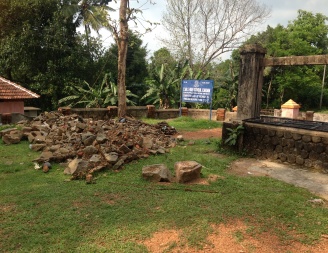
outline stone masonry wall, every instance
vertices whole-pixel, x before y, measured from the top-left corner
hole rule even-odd
[[[305,168],[318,170],[325,173],[328,173],[328,133],[324,132],[306,130],[293,128],[272,126],[246,122],[248,123],[244,123],[243,148],[248,154],[253,155],[257,158],[276,160],[305,167]]]

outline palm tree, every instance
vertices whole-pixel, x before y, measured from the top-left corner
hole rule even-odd
[[[77,1],[75,0],[66,5],[64,4],[62,10],[65,16],[70,18],[73,17],[73,23],[77,26],[83,25],[85,30],[88,47],[89,45],[89,37],[92,29],[98,32],[101,28],[106,26],[108,22],[108,11],[114,11],[114,9],[106,5],[113,0],[85,0]]]

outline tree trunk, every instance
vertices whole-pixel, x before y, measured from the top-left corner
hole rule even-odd
[[[118,41],[118,117],[124,117],[126,114],[126,86],[125,82],[126,78],[126,60],[128,44],[128,30],[127,9],[129,0],[121,0],[119,12],[119,17],[120,31]]]

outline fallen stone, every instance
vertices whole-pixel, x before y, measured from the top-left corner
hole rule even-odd
[[[97,148],[96,148],[93,146],[88,146],[83,149],[83,153],[88,156],[95,154],[98,152]]]
[[[42,169],[44,173],[47,173],[51,168],[51,164],[49,162],[45,162],[43,165]]]
[[[177,141],[182,142],[180,141],[184,141],[184,139],[183,135],[179,135],[176,137]]]
[[[142,169],[142,177],[147,180],[154,182],[171,182],[173,179],[173,177],[169,169],[163,164],[156,164],[152,165],[144,166]]]
[[[77,163],[73,164],[77,166],[71,168],[72,176],[73,179],[84,179],[88,173],[89,169],[90,171],[89,162],[81,159],[78,159]]]
[[[17,130],[17,128],[6,128],[8,129],[1,130],[0,133],[0,137],[4,136],[2,135],[8,134],[12,131]]]
[[[16,144],[20,142],[23,137],[23,132],[17,129],[13,128],[9,130],[5,129],[8,131],[3,130],[2,139],[2,141],[6,144],[10,145],[11,144]]]
[[[147,149],[151,149],[153,145],[153,139],[148,137],[143,137],[142,146]]]
[[[100,134],[98,134],[96,138],[97,143],[101,144],[105,143],[108,139],[106,135],[102,133]]]
[[[180,162],[176,162],[174,166],[176,178],[176,181],[180,183],[184,183],[195,180],[200,178],[200,174],[202,167],[202,165],[201,165],[195,161],[178,161]]]
[[[43,151],[38,159],[35,160],[41,162],[50,161],[53,157],[53,153],[49,151]]]
[[[30,144],[29,146],[31,150],[35,151],[39,151],[43,150],[46,146],[46,144]]]
[[[92,144],[96,139],[96,135],[90,135],[88,136],[85,138],[84,139],[82,135],[82,139],[83,143],[86,147],[87,146],[93,145]]]
[[[101,156],[98,154],[93,154],[91,158],[89,160],[90,162],[97,163],[101,162]]]
[[[108,162],[112,164],[116,163],[118,159],[118,153],[114,152],[112,152],[108,154],[105,154],[105,158],[107,161]]]
[[[160,154],[165,154],[166,152],[165,148],[161,147],[159,149],[158,147],[157,153]]]
[[[93,182],[93,175],[91,174],[87,174],[86,177],[86,183],[88,184],[92,184]]]
[[[318,205],[323,205],[324,203],[325,202],[321,199],[310,199],[312,200],[308,200],[308,202]]]
[[[119,148],[120,151],[125,154],[130,152],[132,150],[124,144],[122,144]]]

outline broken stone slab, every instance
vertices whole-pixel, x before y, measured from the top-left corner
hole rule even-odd
[[[117,162],[118,158],[118,153],[114,152],[112,152],[108,154],[106,152],[105,157],[106,161],[112,164],[115,164]]]
[[[89,162],[82,159],[75,158],[75,159],[70,162],[69,163],[67,167],[64,171],[64,174],[71,175],[73,176],[73,179],[80,178],[85,178],[85,177],[90,169],[89,166]]]
[[[9,145],[12,144],[16,144],[20,142],[23,136],[22,132],[19,130],[12,130],[2,135],[2,140],[5,144]]]
[[[53,153],[49,151],[43,151],[38,159],[34,160],[35,161],[43,162],[48,161],[50,161],[53,157]]]
[[[46,146],[46,144],[31,144],[30,143],[29,148],[34,151],[39,151],[43,150]]]
[[[158,147],[157,153],[160,154],[165,154],[166,152],[165,148],[161,147],[159,149]]]
[[[122,144],[119,148],[119,150],[123,153],[129,153],[131,150],[129,147],[124,144]]]
[[[116,162],[112,168],[114,170],[118,170],[125,162],[125,160],[129,157],[126,155],[122,155],[124,156],[121,156],[117,162]]]
[[[49,147],[49,151],[54,152],[58,151],[61,147],[61,145],[59,144],[55,144],[57,145],[52,145]]]
[[[201,165],[195,161],[180,161],[175,163],[174,168],[176,177],[176,181],[180,183],[184,183],[195,180],[200,178],[201,168],[202,170],[202,165]]]
[[[85,133],[87,134],[82,134],[82,141],[85,146],[89,146],[92,145],[92,144],[96,139],[97,136],[90,133]]]
[[[2,135],[8,134],[12,131],[17,130],[17,128],[6,128],[8,129],[1,130],[0,133],[0,137],[4,136]]]
[[[91,155],[96,154],[98,151],[98,149],[93,146],[88,146],[83,149],[83,153],[88,156]]]
[[[99,133],[96,138],[97,143],[101,144],[105,143],[108,139],[106,135],[103,133]]]
[[[89,162],[96,163],[102,162],[101,161],[101,156],[98,154],[93,154],[91,158],[90,157]]]
[[[144,166],[142,169],[142,177],[147,180],[154,182],[171,182],[173,181],[173,177],[170,171],[165,164],[154,164],[152,165]]]
[[[143,137],[142,144],[143,147],[149,149],[151,149],[153,145],[153,139],[148,137]]]

